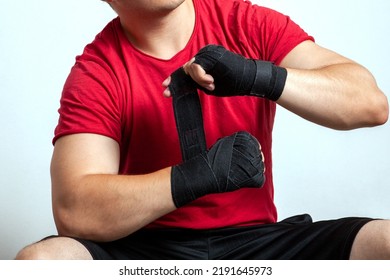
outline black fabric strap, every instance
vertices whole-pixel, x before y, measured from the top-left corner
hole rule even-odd
[[[207,151],[201,106],[197,90],[197,86],[190,76],[184,72],[183,68],[180,68],[171,75],[171,81],[169,87],[173,100],[173,108],[180,142],[183,161],[187,161],[195,156]]]
[[[197,90],[197,84],[180,68],[172,74],[169,88],[172,93],[174,114],[181,147],[183,162],[172,167],[171,176],[171,185],[172,199],[177,209],[205,195],[234,191],[243,187],[258,188],[264,184],[264,166],[257,139],[247,132],[238,132],[234,134],[220,139],[207,151],[201,106]]]

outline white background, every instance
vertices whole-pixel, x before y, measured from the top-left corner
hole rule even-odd
[[[0,126],[2,133],[0,140],[0,259],[12,259],[20,248],[43,237],[55,233],[51,210],[49,165],[52,151],[51,141],[58,117],[57,111],[62,87],[75,58],[115,14],[106,4],[96,0],[84,0],[52,1],[46,0],[24,1],[0,1]],[[350,216],[364,216],[390,218],[390,152],[389,148],[390,130],[389,123],[381,127],[345,132],[330,130],[310,123],[280,108],[277,115],[274,137],[274,169],[276,196],[280,219],[296,214],[308,212],[317,220]],[[388,68],[390,60],[389,18],[390,2],[386,0],[361,1],[257,0],[253,2],[272,7],[289,15],[316,39],[317,43],[334,50],[364,65],[376,76],[378,84],[387,95],[390,91],[390,78]]]

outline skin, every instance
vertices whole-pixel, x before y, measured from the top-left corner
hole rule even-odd
[[[306,41],[299,45],[285,57],[280,66],[287,68],[288,74],[286,85],[281,97],[277,103],[292,112],[310,121],[333,129],[344,130],[380,125],[386,122],[388,118],[388,105],[387,98],[378,87],[374,78],[370,72],[362,66],[338,54],[324,48],[310,41]],[[212,77],[203,70],[200,65],[193,63],[193,59],[183,66],[186,73],[190,75],[200,85],[211,91],[215,88]],[[170,84],[170,76],[163,83],[164,88]],[[170,93],[167,87],[162,94],[169,97]]]
[[[98,241],[110,241],[126,236],[175,209],[171,194],[170,167],[147,175],[133,176],[118,175],[119,159],[119,144],[114,140],[100,135],[90,134],[75,134],[60,138],[55,144],[51,166],[53,209],[55,220],[59,234]],[[388,120],[388,102],[369,71],[360,65],[340,55],[311,42],[303,42],[288,54],[280,64],[288,70],[288,76],[283,94],[277,103],[281,106],[308,120],[330,128],[344,130],[381,125]],[[106,0],[118,14],[128,39],[138,49],[150,55],[163,59],[170,58],[185,47],[193,31],[195,20],[194,8],[191,0]],[[359,233],[353,245],[351,255],[352,259],[375,258],[390,258],[390,221],[375,221],[367,224]],[[91,255],[81,244],[72,239],[62,237],[41,242],[27,247],[18,254],[17,259],[62,259],[90,259]],[[183,68],[196,82],[210,90],[214,89],[213,78],[191,60]],[[168,88],[170,77],[163,82],[162,95],[170,96]]]

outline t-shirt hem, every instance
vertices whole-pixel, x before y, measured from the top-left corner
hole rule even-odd
[[[52,142],[53,146],[54,146],[57,140],[62,137],[75,134],[94,134],[104,136],[110,138],[114,140],[119,144],[120,144],[120,142],[119,138],[108,133],[101,131],[95,130],[97,131],[85,130],[73,130],[71,131],[64,131],[55,135],[52,140]]]

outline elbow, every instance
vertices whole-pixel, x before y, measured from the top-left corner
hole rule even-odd
[[[96,208],[86,202],[85,193],[81,192],[66,192],[62,190],[77,189],[85,189],[86,187],[81,185],[82,183],[78,182],[77,187],[55,183],[52,184],[52,211],[56,228],[59,236],[77,238],[98,241],[111,241],[114,239],[112,236],[114,232],[108,230],[112,227],[111,220],[102,215],[98,215]]]
[[[126,236],[131,233],[122,229],[122,230],[118,228],[113,219],[105,217],[93,217],[90,215],[86,214],[84,210],[76,210],[76,207],[57,207],[53,207],[53,213],[56,227],[59,236],[77,238],[99,242],[110,242]]]
[[[364,116],[362,121],[363,126],[370,127],[379,126],[384,124],[388,121],[389,113],[389,105],[388,100],[385,94],[381,90],[378,86],[372,74],[368,73],[368,76],[361,79],[361,81],[365,81],[365,83],[360,85],[362,89],[365,88],[365,90],[363,90],[365,98],[360,101],[362,112]]]
[[[352,113],[344,114],[340,118],[341,120],[338,124],[340,125],[335,129],[344,130],[349,130],[361,128],[366,127],[372,127],[384,125],[388,121],[389,115],[389,106],[388,101],[386,96],[380,92],[380,93],[375,96],[365,100],[364,102],[360,102],[360,105],[356,105]]]
[[[103,226],[99,229],[89,221],[85,220],[82,213],[78,213],[70,208],[62,207],[57,207],[53,208],[54,219],[58,234],[60,236],[76,238],[98,241],[106,241],[103,239],[107,238],[104,233],[100,230],[105,228]]]
[[[66,193],[61,191],[62,190],[67,189],[62,185],[56,184],[52,184],[52,210],[55,224],[59,236],[78,238],[84,238],[82,233],[85,229],[79,226],[83,224],[79,222],[83,216],[82,214],[78,213],[77,200],[75,195],[70,195]]]
[[[378,114],[377,118],[375,120],[375,125],[383,125],[388,122],[389,113],[388,108],[382,112]]]
[[[382,125],[386,123],[388,121],[389,115],[389,105],[388,100],[386,96],[384,96],[384,103],[382,112],[380,120],[380,124]]]
[[[389,115],[389,105],[388,100],[385,94],[381,91],[371,73],[370,76],[361,78],[361,80],[366,82],[363,84],[359,84],[361,94],[354,95],[356,99],[351,100],[354,105],[349,118],[346,116],[347,129],[351,129],[363,127],[373,127],[383,125],[388,121]]]
[[[79,219],[75,218],[76,214],[74,213],[70,210],[64,207],[62,207],[56,206],[58,207],[53,207],[53,211],[54,219],[57,230],[59,236],[63,236],[77,238],[84,238],[88,239],[84,228],[83,230],[79,225]]]
[[[62,210],[54,211],[54,219],[58,234],[60,236],[84,239],[89,240],[102,242],[106,241],[110,241],[114,240],[102,230],[106,227],[99,228],[90,224],[89,225],[81,223],[81,216],[64,209]]]
[[[366,126],[370,127],[379,126],[384,124],[388,121],[389,113],[389,105],[388,100],[386,96],[379,88],[374,79],[370,88],[367,89],[366,99],[364,103],[366,114],[366,118],[367,124]]]
[[[77,233],[74,228],[74,223],[72,223],[72,221],[70,213],[65,209],[63,209],[59,207],[53,207],[53,211],[54,219],[58,234],[61,236],[72,237],[80,237]]]
[[[381,94],[371,103],[370,108],[370,113],[368,113],[369,118],[368,119],[368,125],[371,126],[377,126],[385,124],[388,120],[389,116],[389,106],[387,97],[383,94]]]

